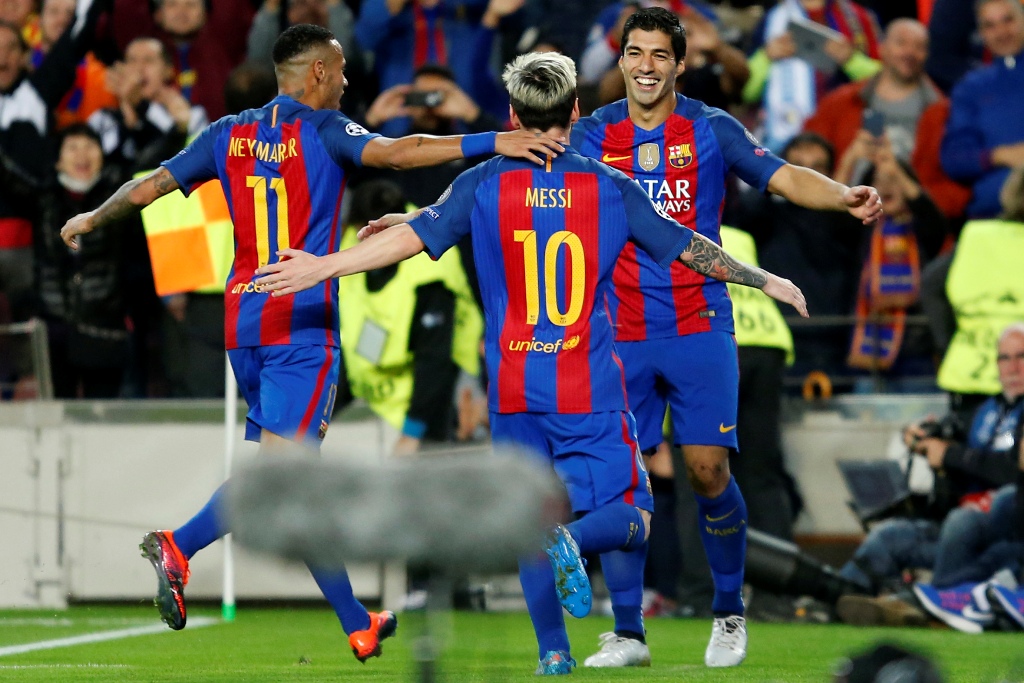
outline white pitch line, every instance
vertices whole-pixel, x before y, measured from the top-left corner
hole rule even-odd
[[[122,669],[133,668],[123,664],[105,664],[85,663],[83,664],[42,664],[20,665],[0,665],[0,670],[44,669],[104,669],[111,668]]]
[[[165,632],[169,630],[164,623],[132,628],[90,633],[72,637],[34,642],[0,648],[0,657],[15,655],[29,652],[75,646]],[[188,622],[189,628],[196,628],[208,626],[219,623],[218,619],[206,617],[196,617]]]
[[[152,624],[152,619],[124,618],[84,618],[80,619],[62,618],[0,618],[0,628],[29,626],[63,628],[72,627],[77,625],[94,626],[122,626]]]

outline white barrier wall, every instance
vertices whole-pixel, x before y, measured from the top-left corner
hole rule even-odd
[[[138,541],[147,530],[177,527],[200,508],[223,479],[223,408],[215,402],[57,402],[0,404],[0,539],[6,551],[0,554],[0,607],[60,607],[69,595],[75,599],[152,599],[155,581],[151,566],[139,556]],[[846,494],[834,462],[841,458],[883,458],[900,427],[912,418],[944,410],[944,396],[920,397],[845,397],[832,403],[829,410],[793,410],[782,430],[790,469],[798,481],[808,506],[797,527],[801,534],[857,534],[861,529],[845,506]],[[236,589],[238,598],[312,598],[320,595],[303,567],[248,553],[235,545]],[[358,458],[373,461],[382,457],[390,445],[388,430],[364,412],[362,417],[334,421],[324,443],[324,457]],[[357,596],[393,603],[405,591],[403,574],[372,565],[349,567]],[[222,554],[219,542],[193,558],[188,594],[195,598],[218,598],[221,592]],[[255,456],[255,445],[244,442],[240,423],[235,463]]]
[[[62,405],[63,404],[0,404],[0,538],[8,552],[0,553],[0,607],[63,606],[68,595],[76,599],[151,599],[156,584],[151,565],[139,555],[138,543],[145,531],[177,527],[198,511],[224,478],[223,430],[215,404],[178,410],[182,404],[128,403]],[[238,597],[312,598],[321,595],[303,566],[249,553],[235,545],[236,591]],[[374,419],[333,423],[325,441],[325,457],[380,458],[386,433]],[[188,595],[194,598],[218,598],[221,594],[223,553],[219,542],[194,557]],[[376,599],[383,597],[385,574],[379,565],[348,567],[358,596]],[[256,445],[244,441],[240,423],[236,464],[255,456]]]

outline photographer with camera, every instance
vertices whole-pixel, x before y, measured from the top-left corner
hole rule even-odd
[[[910,452],[924,456],[935,473],[935,487],[924,518],[891,518],[874,527],[841,573],[847,579],[869,586],[876,592],[899,586],[901,573],[911,569],[933,569],[932,585],[939,589],[969,581],[983,581],[1000,569],[1020,560],[1006,555],[1004,537],[1013,526],[1015,484],[1019,474],[1019,453],[1024,427],[1024,322],[1007,325],[998,339],[997,364],[1002,392],[983,403],[975,412],[969,432],[964,435],[953,415],[938,421],[932,418],[905,427],[903,438]],[[859,625],[920,623],[924,616],[904,601],[846,596],[836,605],[841,619]]]
[[[382,92],[369,107],[365,118],[367,127],[376,132],[390,121],[408,117],[410,128],[400,135],[428,134],[433,135],[469,134],[504,130],[503,124],[484,110],[463,90],[456,84],[453,74],[448,68],[435,65],[425,65],[416,70],[412,83],[395,85]],[[408,201],[417,206],[430,206],[457,176],[468,167],[466,160],[462,159],[442,165],[393,173],[383,172],[387,179],[396,182],[403,190]]]

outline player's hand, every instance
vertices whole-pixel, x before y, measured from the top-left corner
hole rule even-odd
[[[778,301],[792,305],[799,313],[803,318],[809,317],[805,298],[801,290],[789,280],[778,276],[771,273],[767,273],[768,279],[762,290],[765,294]]]
[[[372,236],[389,228],[403,223],[407,223],[420,214],[422,210],[405,213],[395,213],[387,214],[377,219],[370,220],[367,225],[360,229],[357,234],[357,238],[362,241]]]
[[[76,251],[79,249],[79,243],[76,236],[91,232],[94,228],[91,221],[94,212],[87,212],[75,216],[67,221],[65,225],[61,228],[60,234],[61,238],[68,247]]]
[[[519,130],[499,133],[496,137],[495,144],[495,152],[502,155],[530,160],[540,165],[544,165],[548,156],[555,157],[560,153],[564,152],[564,146],[568,141],[564,136],[552,137],[544,133],[537,133],[521,129]]]
[[[266,265],[256,270],[255,274],[259,276],[255,282],[262,291],[268,291],[275,297],[295,293],[309,289],[329,278],[321,258],[300,250],[286,249],[275,252],[281,260],[276,263]]]
[[[849,213],[862,221],[863,225],[870,225],[880,218],[883,212],[882,203],[877,191],[874,187],[860,185],[849,188],[844,192],[842,199]]]

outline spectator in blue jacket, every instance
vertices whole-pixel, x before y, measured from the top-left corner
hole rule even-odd
[[[984,52],[977,31],[974,0],[935,0],[928,24],[930,45],[943,47],[931,50],[926,63],[926,71],[938,87],[948,95],[952,89],[963,77],[969,71],[982,63]]]
[[[976,14],[979,30],[986,48],[994,57],[993,63],[970,72],[953,90],[950,115],[941,149],[941,163],[950,178],[972,185],[973,193],[967,212],[970,218],[994,217],[1000,213],[999,192],[1012,168],[1024,166],[1024,79],[1024,6],[1017,0],[982,0],[977,5]]]
[[[364,0],[356,26],[356,35],[360,44],[374,53],[374,65],[382,92],[398,84],[412,83],[415,72],[425,65],[445,66],[453,72],[457,85],[487,112],[504,120],[507,116],[507,99],[490,68],[495,32],[501,19],[517,11],[525,4],[525,0]],[[380,131],[383,135],[401,135],[400,131],[409,127],[408,118],[389,120]]]

